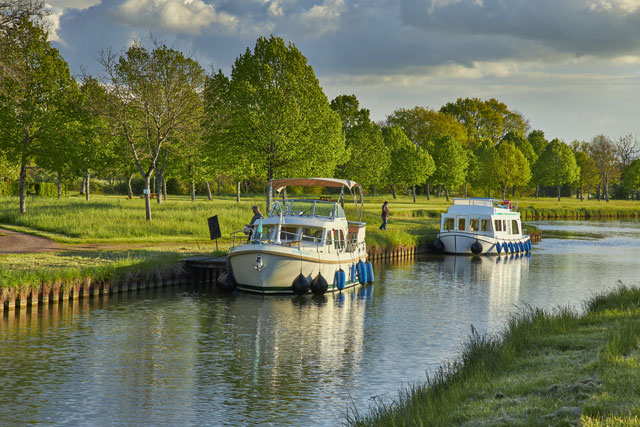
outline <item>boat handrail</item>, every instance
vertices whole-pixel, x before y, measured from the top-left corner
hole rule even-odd
[[[264,244],[277,244],[282,246],[286,246],[310,244],[319,247],[322,242],[322,238],[319,237],[280,230],[280,241],[271,240],[267,233],[261,233],[256,239],[253,234],[249,242]],[[345,252],[354,252],[360,246],[364,246],[366,242],[357,242],[357,238],[354,234],[351,239],[347,238],[341,239],[331,239],[331,245],[336,249]],[[236,247],[236,238],[239,233],[244,233],[244,230],[239,230],[231,233],[232,248]],[[291,239],[281,239],[284,237],[294,237]]]

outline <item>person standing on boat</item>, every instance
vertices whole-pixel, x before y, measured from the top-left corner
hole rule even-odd
[[[387,220],[388,220],[389,215],[388,200],[387,202],[386,200],[382,206],[381,218],[382,216],[382,225],[378,228],[382,231],[386,231]]]
[[[254,223],[259,219],[263,219],[264,218],[262,214],[261,214],[258,206],[253,204],[252,208],[253,214],[254,214],[250,222],[250,223],[245,226],[245,232],[248,236],[248,241],[251,240],[255,227]]]

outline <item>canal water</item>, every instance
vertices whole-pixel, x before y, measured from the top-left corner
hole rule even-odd
[[[348,411],[366,412],[373,402],[394,400],[400,388],[422,381],[445,361],[455,359],[474,326],[480,333],[499,333],[509,316],[527,305],[551,310],[561,305],[580,310],[585,299],[623,283],[637,284],[637,266],[640,253],[640,222],[546,222],[537,224],[546,236],[530,256],[475,257],[435,256],[397,263],[375,264],[376,283],[341,294],[318,297],[263,297],[244,294],[231,296],[212,291],[182,290],[159,290],[92,300],[81,300],[72,306],[42,307],[0,319],[0,425],[52,424],[59,425],[286,425],[322,426],[343,424]]]

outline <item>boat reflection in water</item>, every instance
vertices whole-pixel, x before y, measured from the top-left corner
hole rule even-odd
[[[473,317],[479,319],[473,324],[480,330],[497,331],[504,323],[504,316],[514,311],[516,307],[521,306],[521,285],[528,283],[528,277],[531,254],[514,254],[497,257],[465,256],[445,255],[438,264],[439,287],[451,291],[450,299],[457,300],[474,296],[475,301],[469,301],[466,310],[474,312]],[[460,290],[460,287],[471,287],[476,289]],[[480,303],[486,300],[486,305]]]

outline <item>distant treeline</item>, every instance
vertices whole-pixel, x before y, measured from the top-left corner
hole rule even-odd
[[[64,58],[50,44],[42,24],[42,5],[38,1],[0,5],[3,26],[0,32],[0,178],[0,193],[20,195],[20,212],[26,212],[26,194],[52,195],[51,186],[33,186],[28,182],[48,174],[58,197],[82,177],[81,191],[89,200],[93,177],[111,180],[111,191],[130,195],[151,194],[218,193],[221,185],[231,186],[239,196],[243,188],[263,192],[268,179],[287,177],[322,176],[356,180],[372,192],[410,192],[415,195],[466,195],[512,197],[518,194],[592,196],[609,200],[613,188],[615,197],[630,198],[640,187],[640,168],[637,139],[630,135],[614,140],[601,134],[588,141],[547,140],[543,131],[530,129],[526,117],[495,99],[461,98],[435,109],[425,107],[399,108],[378,123],[371,120],[369,110],[361,107],[356,96],[349,93],[328,101],[308,61],[294,45],[277,37],[259,38],[254,46],[238,56],[228,76],[218,69],[209,74],[193,59],[155,39],[150,49],[138,41],[124,51],[106,51],[101,54],[102,77],[73,77]],[[151,220],[151,195],[146,199],[146,218]]]

